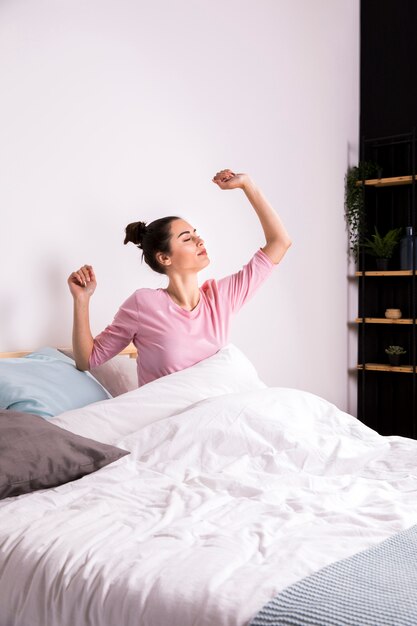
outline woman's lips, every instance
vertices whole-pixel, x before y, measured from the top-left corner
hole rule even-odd
[[[206,250],[201,251],[199,254],[198,252],[198,256],[203,255],[207,255],[207,254]]]

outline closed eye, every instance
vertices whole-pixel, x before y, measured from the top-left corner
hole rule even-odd
[[[180,233],[177,238],[179,238],[185,234],[190,234],[190,231],[184,231]],[[196,229],[194,229],[193,234],[196,235]],[[189,241],[191,238],[187,239],[182,241]]]

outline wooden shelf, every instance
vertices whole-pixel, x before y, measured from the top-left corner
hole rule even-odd
[[[417,175],[409,175],[407,176],[393,177],[387,178],[375,179],[371,179],[365,180],[365,186],[381,187],[394,186],[405,185],[412,184],[413,180],[417,180]],[[362,186],[363,181],[357,181],[357,186]]]
[[[393,271],[364,271],[366,272],[359,271],[355,272],[355,276],[392,276],[412,276],[413,274],[413,270],[397,270]],[[414,274],[417,274],[417,270],[415,269]]]
[[[392,366],[387,364],[369,363],[365,363],[365,371],[383,371],[403,373],[413,373],[413,366],[409,365],[397,366]],[[357,370],[364,370],[363,365],[357,365]]]
[[[383,318],[379,318],[365,317],[365,323],[382,324],[413,324],[413,320],[406,318],[395,319]],[[364,318],[356,318],[355,321],[357,323],[362,323]]]

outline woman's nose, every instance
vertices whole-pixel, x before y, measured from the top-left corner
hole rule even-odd
[[[204,240],[199,236],[197,236],[197,246],[205,245],[204,244]]]

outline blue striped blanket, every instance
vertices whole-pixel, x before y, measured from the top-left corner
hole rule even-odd
[[[290,586],[280,593],[261,609],[248,626],[417,626],[417,526],[413,526],[366,550],[346,559],[334,563]]]

